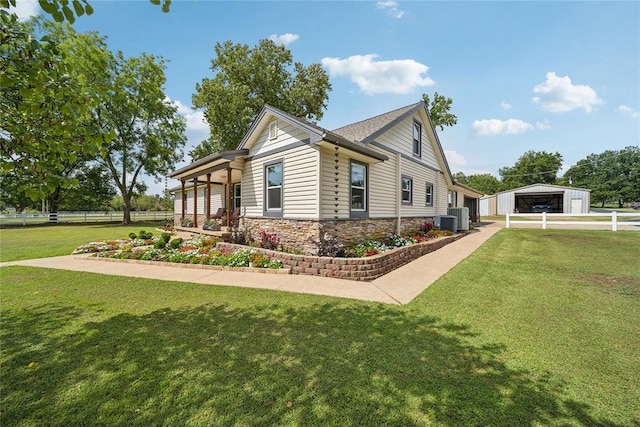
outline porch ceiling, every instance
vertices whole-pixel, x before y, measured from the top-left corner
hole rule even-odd
[[[169,177],[182,180],[187,180],[204,176],[211,172],[212,175],[212,181],[217,181],[213,176],[218,171],[225,171],[225,177],[224,181],[226,182],[226,168],[236,169],[242,164],[244,157],[248,154],[248,150],[232,150],[213,154],[175,171],[170,174]]]

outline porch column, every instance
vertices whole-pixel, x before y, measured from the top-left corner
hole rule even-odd
[[[206,217],[207,221],[210,220],[210,212],[211,192],[211,173],[209,173],[205,176],[207,177],[206,198],[206,205],[205,209],[206,213]]]
[[[197,194],[197,177],[193,178],[194,194],[194,222],[193,220],[194,227],[198,228],[197,211],[197,203],[198,199]]]
[[[233,190],[231,182],[232,178],[232,169],[228,167],[227,170],[227,227],[231,229],[231,222],[233,206],[232,193]]]
[[[185,180],[181,178],[181,183],[182,191],[181,195],[182,199],[181,208],[181,221],[184,220],[186,211],[186,199],[187,201],[186,193]]]

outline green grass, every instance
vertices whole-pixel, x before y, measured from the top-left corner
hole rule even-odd
[[[161,226],[163,221],[139,222],[130,225],[114,224],[76,225],[49,225],[7,228],[0,229],[0,261],[4,262],[65,255],[70,255],[75,248],[90,241],[112,239],[127,238],[129,233],[133,232],[137,233],[141,230],[150,231],[156,235],[161,234],[154,229]]]
[[[635,426],[640,422],[640,369],[638,364],[640,304],[639,234],[631,232],[511,229],[500,232],[411,303],[401,307],[316,296],[148,280],[23,267],[1,268],[1,340],[0,425],[111,425],[122,426],[173,425],[440,425],[444,426],[477,425]]]

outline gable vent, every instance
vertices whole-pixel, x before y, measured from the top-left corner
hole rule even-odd
[[[278,126],[277,121],[272,121],[274,122],[269,123],[269,139],[272,140],[276,139],[277,138],[278,130]]]

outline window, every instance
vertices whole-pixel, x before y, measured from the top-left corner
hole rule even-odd
[[[421,155],[422,136],[421,129],[421,124],[418,122],[414,121],[413,124],[413,154],[416,156],[420,157]]]
[[[412,204],[412,192],[413,182],[412,178],[404,176],[402,178],[402,203],[405,204]]]
[[[237,183],[239,184],[234,184],[234,193],[233,198],[234,202],[233,203],[234,209],[239,208],[241,208],[241,184]]]
[[[426,184],[425,203],[426,206],[433,206],[433,184],[427,182]]]
[[[283,178],[283,165],[281,160],[279,161],[270,163],[265,165],[265,193],[264,210],[266,215],[280,216],[282,214]]]
[[[269,140],[272,140],[277,139],[278,130],[278,126],[277,121],[274,121],[269,123]]]
[[[366,217],[367,209],[367,187],[368,185],[367,180],[368,176],[367,165],[355,162],[351,162],[350,167],[350,207],[351,217]]]

